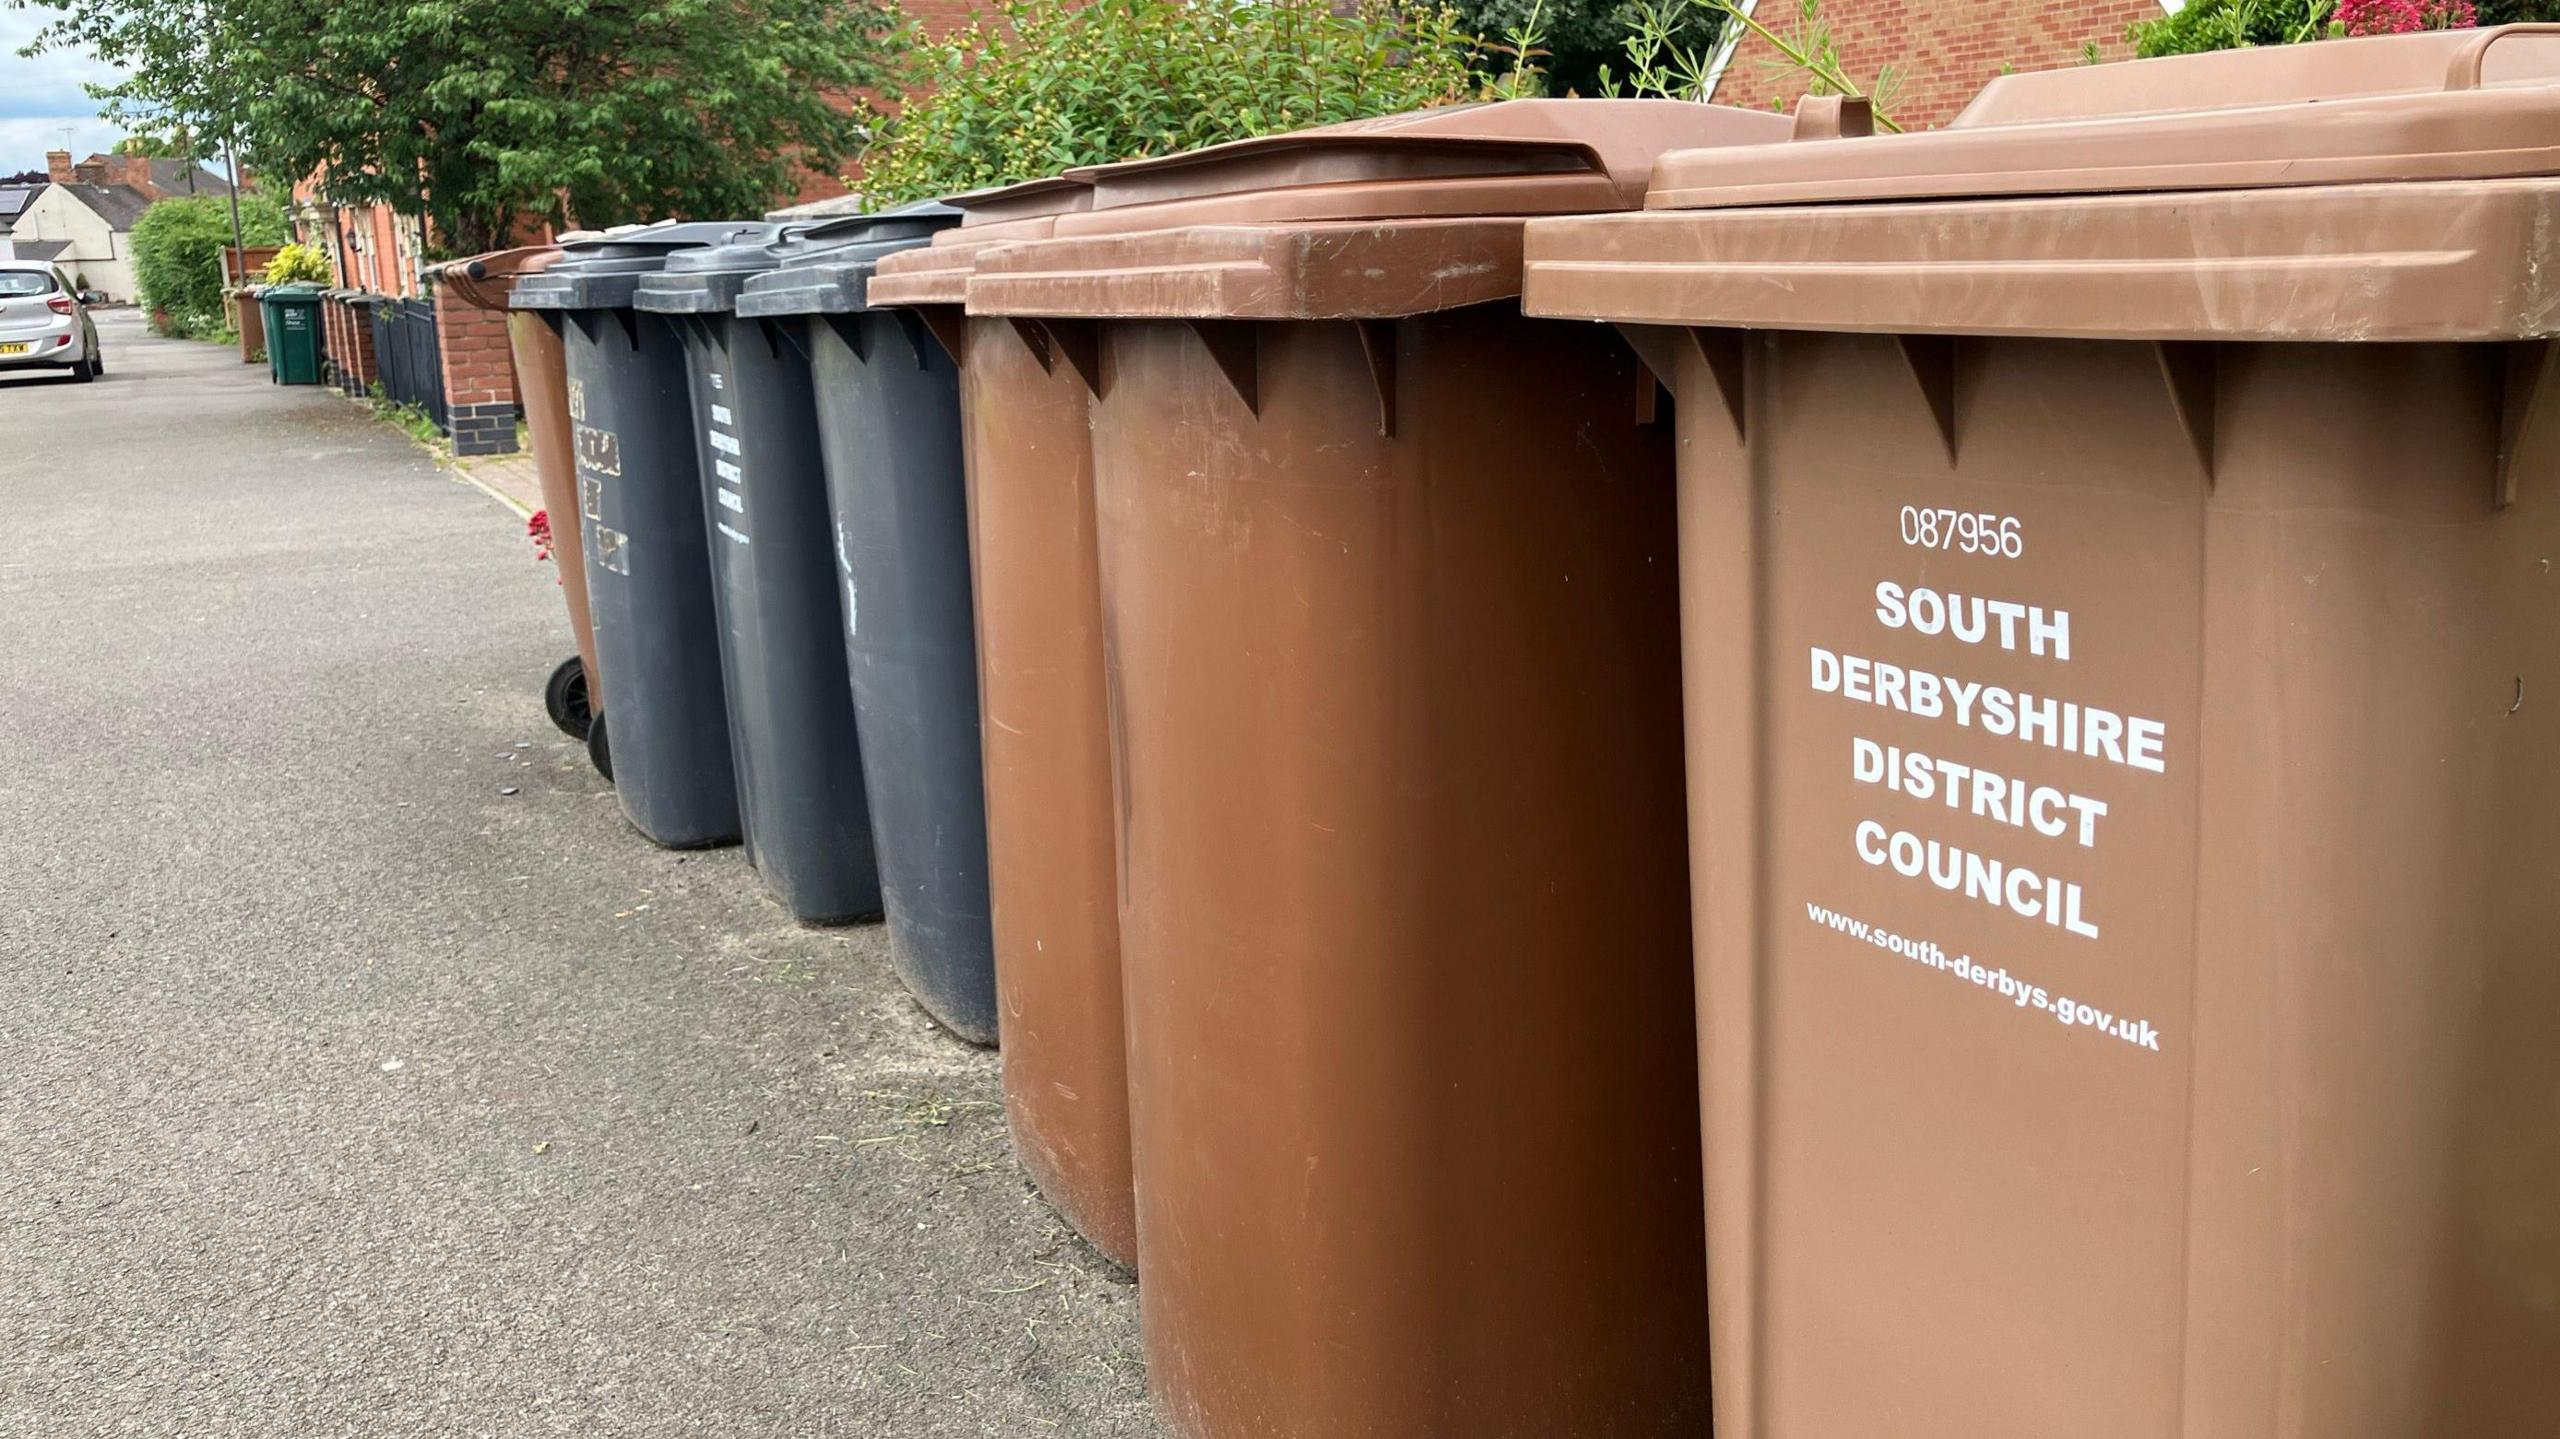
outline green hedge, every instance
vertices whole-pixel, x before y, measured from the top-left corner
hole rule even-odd
[[[1450,12],[1387,0],[1370,0],[1351,15],[1337,14],[1325,0],[1102,0],[1069,9],[1041,0],[1007,0],[997,16],[915,49],[906,78],[907,93],[931,92],[905,108],[865,157],[861,189],[881,205],[1033,178],[1070,168],[1474,98],[1474,45]]]
[[[214,334],[222,330],[220,251],[232,242],[228,199],[202,196],[155,202],[135,223],[131,241],[133,263],[143,309],[167,315],[166,333],[180,336]],[[253,192],[240,197],[240,215],[245,245],[280,245],[292,238],[280,203]]]

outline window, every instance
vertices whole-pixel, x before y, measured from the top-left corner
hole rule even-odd
[[[0,298],[10,298],[45,295],[53,292],[55,283],[48,272],[0,270]]]

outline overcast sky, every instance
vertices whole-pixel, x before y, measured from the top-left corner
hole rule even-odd
[[[20,10],[0,2],[0,174],[43,169],[45,151],[66,147],[78,158],[107,149],[121,133],[97,118],[98,105],[83,92],[83,82],[112,80],[114,73],[82,54],[49,53],[31,60],[17,54],[53,12]]]

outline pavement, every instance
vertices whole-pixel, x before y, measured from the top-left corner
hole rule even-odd
[[[570,646],[557,588],[511,512],[356,405],[316,389],[279,389],[222,348],[144,337],[129,312],[105,323],[105,380],[0,379],[0,870],[0,1436],[307,1436],[1150,1436],[1131,1286],[1040,1202],[1006,1145],[994,1057],[942,1032],[903,996],[878,927],[808,930],[767,899],[738,850],[670,854],[633,832],[583,755],[542,717],[539,682]]]
[[[505,454],[457,459],[453,462],[456,472],[469,481],[490,492],[493,497],[523,518],[548,508],[541,490],[539,473],[530,454],[522,450]]]

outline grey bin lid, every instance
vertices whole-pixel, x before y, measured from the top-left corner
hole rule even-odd
[[[963,211],[937,201],[924,201],[873,214],[846,217],[807,227],[776,248],[777,263],[746,281],[735,303],[741,317],[852,313],[869,309],[866,286],[880,258],[930,243],[935,235],[960,223]]]
[[[778,255],[809,223],[805,221],[762,222],[720,244],[670,253],[661,268],[640,278],[632,303],[636,309],[669,314],[718,314],[730,311],[746,281],[773,268],[779,262]]]
[[[710,222],[669,222],[563,243],[563,259],[543,271],[520,278],[508,294],[511,309],[558,310],[618,308],[632,306],[640,278],[663,268],[676,253],[708,246],[734,244],[753,236],[769,238],[782,227],[758,221],[718,221]]]

